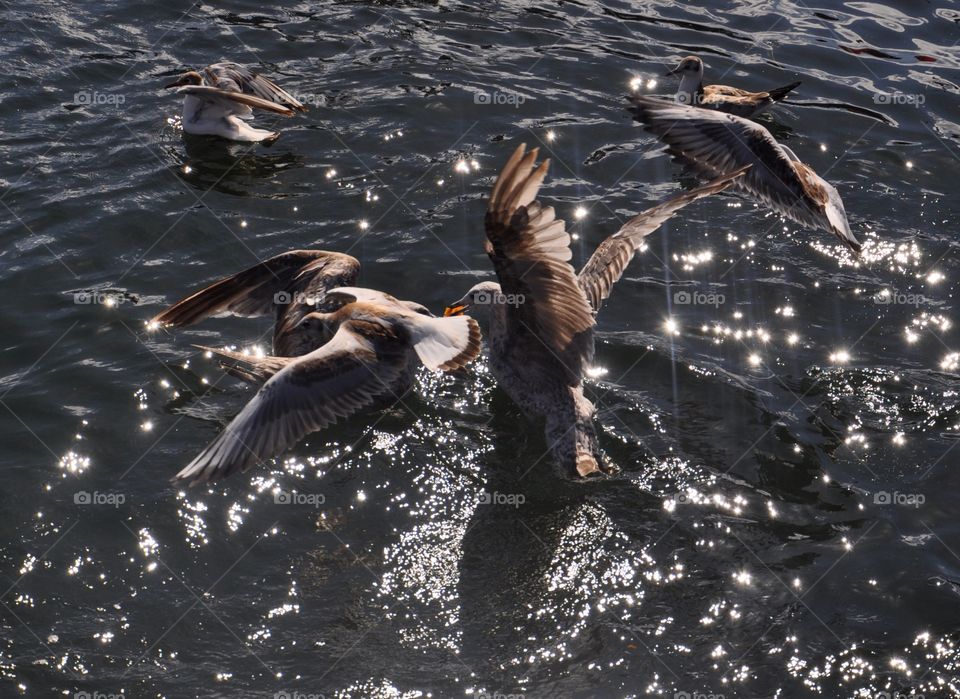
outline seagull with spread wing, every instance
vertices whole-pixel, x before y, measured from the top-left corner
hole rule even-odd
[[[666,74],[679,76],[681,80],[674,100],[680,104],[699,106],[747,118],[752,118],[768,110],[783,99],[801,83],[797,81],[781,87],[761,92],[752,92],[731,86],[715,84],[703,85],[704,64],[698,56],[687,56],[681,60],[677,67]]]
[[[306,111],[306,107],[292,95],[268,79],[236,63],[222,62],[208,66],[201,71],[188,71],[164,87],[177,89],[178,93],[183,95],[183,128],[186,133],[201,135],[216,135],[233,141],[252,142],[272,141],[279,137],[279,132],[255,128],[246,123],[253,118],[253,109],[259,109],[284,116],[293,116],[296,111]]]
[[[217,281],[170,306],[146,323],[149,328],[178,328],[192,325],[212,316],[233,315],[244,317],[273,316],[275,321],[273,337],[273,353],[282,356],[299,356],[315,349],[328,338],[318,334],[316,324],[301,323],[307,315],[318,310],[334,310],[343,304],[341,298],[327,298],[332,288],[356,285],[360,270],[360,262],[352,256],[336,252],[306,249],[290,251],[276,255],[240,272]],[[409,305],[413,310],[425,309],[417,303]]]
[[[528,152],[522,143],[511,156],[492,188],[485,222],[486,236],[485,249],[493,264],[499,282],[481,282],[446,310],[445,315],[455,316],[471,309],[488,309],[491,318],[487,337],[491,366],[498,383],[528,416],[544,418],[547,443],[558,467],[585,477],[602,471],[600,452],[593,422],[595,407],[584,394],[582,379],[594,353],[594,316],[646,237],[683,207],[700,198],[724,190],[748,168],[733,171],[700,188],[673,197],[627,221],[619,231],[602,242],[578,275],[571,265],[570,236],[552,208],[538,202],[537,193],[547,173],[549,160],[535,167],[538,149]]]
[[[354,287],[359,276],[360,262],[350,255],[323,250],[294,250],[276,255],[240,272],[217,281],[172,305],[147,322],[148,329],[187,327],[213,316],[230,315],[246,317],[272,316],[274,320],[272,357],[208,347],[199,348],[218,356],[226,372],[245,381],[259,384],[266,381],[292,358],[309,353],[330,340],[338,330],[341,316],[334,313],[344,305],[346,298],[343,294],[331,294],[331,290],[340,287]],[[415,354],[410,354],[407,370],[401,373],[383,391],[385,401],[392,402],[412,389],[419,360]],[[419,303],[396,299],[388,294],[366,290],[365,298],[388,306],[398,304],[407,310],[427,316],[433,315]]]
[[[348,287],[327,290],[328,297],[343,297],[346,303],[333,312],[311,312],[300,323],[316,323],[336,329],[330,341],[300,357],[268,357],[258,361],[239,356],[232,357],[252,364],[256,380],[264,381],[263,386],[213,442],[173,478],[195,484],[220,479],[282,453],[300,439],[375,404],[391,393],[408,369],[412,355],[431,371],[453,371],[470,363],[480,353],[480,330],[475,320],[466,316],[435,318],[419,312],[403,302],[375,290]],[[217,351],[229,358],[235,353]]]
[[[748,165],[752,166],[748,172],[734,183],[732,189],[759,201],[785,217],[799,224],[831,233],[855,254],[861,252],[861,245],[851,231],[842,200],[836,189],[796,156],[793,151],[781,144],[760,124],[738,116],[642,96],[632,97],[634,118],[668,146],[668,152],[704,176],[711,177]]]

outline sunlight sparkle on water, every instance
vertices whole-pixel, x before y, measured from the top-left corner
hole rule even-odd
[[[789,305],[785,306],[777,309],[776,312],[781,315],[785,317],[793,317],[795,314],[794,308]]]
[[[834,352],[829,355],[829,359],[831,363],[838,364],[845,364],[849,362],[851,358],[850,353],[846,350],[842,349]]]
[[[578,206],[574,211],[574,219],[580,220],[584,218],[588,213],[586,208],[582,206]]]
[[[73,474],[81,474],[89,468],[91,462],[90,457],[82,456],[72,451],[70,451],[61,457],[57,467],[66,472],[64,476],[68,473]]]
[[[941,361],[940,364],[941,369],[948,371],[955,371],[960,365],[960,353],[956,352],[951,352],[944,357]]]

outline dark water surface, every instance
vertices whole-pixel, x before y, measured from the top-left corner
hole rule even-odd
[[[3,328],[0,581],[0,695],[57,696],[436,696],[889,697],[896,693],[960,697],[960,473],[960,347],[955,316],[960,128],[960,6],[949,0],[890,2],[660,2],[322,3],[51,3],[2,3],[4,42],[0,93]],[[793,101],[765,119],[778,137],[838,187],[866,254],[858,264],[825,234],[805,231],[729,195],[698,202],[653,236],[601,314],[595,382],[602,446],[623,472],[606,482],[582,485],[558,479],[544,455],[543,437],[495,386],[484,361],[458,377],[424,375],[406,406],[314,435],[270,465],[208,489],[183,490],[168,483],[252,393],[190,347],[194,343],[268,346],[270,320],[217,319],[180,333],[145,333],[144,322],[170,301],[272,254],[303,246],[348,251],[365,263],[361,283],[440,309],[491,269],[482,249],[484,200],[495,173],[519,141],[541,146],[554,161],[543,194],[577,233],[578,261],[627,217],[689,183],[622,109],[626,92],[670,93],[661,73],[691,51],[703,56],[713,79],[760,89],[803,79]],[[258,67],[314,105],[307,115],[276,123],[285,133],[273,147],[233,145],[181,135],[178,99],[159,88],[173,74],[223,58]],[[325,500],[321,506],[277,504],[275,494],[295,491]]]

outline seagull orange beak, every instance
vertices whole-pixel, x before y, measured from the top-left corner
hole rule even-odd
[[[444,311],[444,317],[457,316],[463,314],[467,307],[467,305],[456,305],[452,306],[447,306]]]

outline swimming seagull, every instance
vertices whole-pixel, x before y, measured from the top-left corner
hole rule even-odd
[[[754,166],[731,187],[758,200],[780,214],[802,225],[832,233],[847,247],[855,253],[861,252],[861,246],[850,229],[843,203],[836,189],[804,163],[788,148],[777,142],[767,129],[755,122],[730,114],[672,103],[643,96],[631,97],[633,117],[668,145],[667,151],[709,178],[748,164]]]
[[[728,187],[746,168],[724,176],[699,189],[679,194],[627,221],[619,231],[602,242],[577,276],[571,264],[570,236],[552,208],[540,204],[536,195],[547,173],[549,159],[534,168],[539,149],[527,151],[522,143],[509,159],[492,188],[485,222],[486,236],[485,248],[499,280],[479,283],[445,311],[445,315],[456,315],[471,309],[487,308],[490,312],[488,339],[491,367],[500,385],[529,417],[544,417],[547,443],[559,467],[584,477],[601,471],[600,452],[593,423],[594,407],[584,394],[582,380],[593,355],[594,316],[646,237],[687,204]]]
[[[184,95],[183,112],[183,128],[186,133],[201,135],[213,135],[236,141],[255,142],[274,140],[279,136],[279,132],[254,128],[245,122],[253,118],[252,108],[256,108],[285,116],[293,116],[296,111],[307,111],[302,103],[268,79],[236,63],[223,62],[209,65],[201,71],[188,71],[164,87],[179,88],[177,92]]]
[[[338,327],[331,340],[317,349],[297,358],[278,358],[263,386],[214,441],[174,477],[174,481],[187,481],[192,485],[219,479],[280,454],[307,434],[320,430],[377,402],[407,369],[410,355],[414,353],[429,370],[453,371],[471,362],[480,353],[480,330],[475,320],[466,316],[443,318],[428,317],[375,290],[356,288],[329,289],[328,295],[346,296],[347,303],[332,313],[315,312],[318,321]]]
[[[800,80],[765,92],[750,92],[734,87],[723,85],[702,85],[704,68],[702,60],[695,56],[687,56],[681,60],[677,67],[666,74],[680,76],[680,83],[675,99],[677,103],[713,109],[743,117],[752,118],[766,111],[801,84]]]

